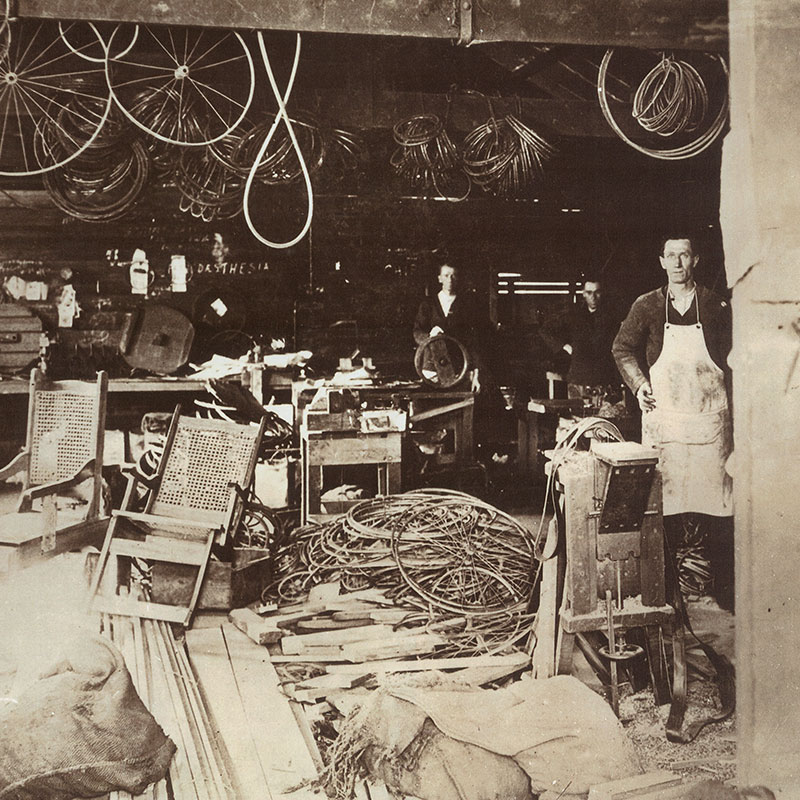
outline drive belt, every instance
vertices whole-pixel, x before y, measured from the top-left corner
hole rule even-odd
[[[678,586],[677,570],[672,554],[668,552],[668,558],[673,575],[673,590],[676,615],[673,636],[673,692],[670,710],[666,725],[666,736],[669,741],[679,743],[688,743],[694,740],[703,728],[710,724],[721,722],[729,718],[735,709],[735,674],[733,666],[728,658],[718,653],[708,644],[699,639],[692,629],[683,597]],[[686,633],[687,629],[713,666],[717,676],[716,680],[720,701],[720,711],[695,721],[682,730],[688,702],[687,691],[688,680],[686,656]]]

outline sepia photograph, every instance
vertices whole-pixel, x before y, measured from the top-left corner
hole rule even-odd
[[[0,800],[800,800],[800,694],[793,659],[800,650],[800,490],[800,2],[792,0],[0,0]]]

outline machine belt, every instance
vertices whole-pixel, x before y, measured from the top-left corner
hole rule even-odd
[[[673,661],[674,665],[672,702],[666,725],[666,736],[669,741],[684,744],[692,742],[704,727],[710,724],[721,722],[730,717],[735,709],[735,675],[733,666],[728,658],[718,653],[709,645],[700,640],[692,629],[684,601],[677,582],[677,573],[674,562],[670,555],[670,563],[673,571],[676,614],[673,642]],[[720,711],[690,724],[682,731],[685,713],[687,708],[687,686],[688,682],[685,639],[686,629],[693,636],[715,669],[721,707]]]

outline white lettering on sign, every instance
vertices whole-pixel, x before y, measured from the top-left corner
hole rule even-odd
[[[212,263],[198,264],[194,266],[194,275],[209,274],[231,276],[244,276],[253,275],[269,271],[269,264],[266,262],[226,262],[222,263]]]

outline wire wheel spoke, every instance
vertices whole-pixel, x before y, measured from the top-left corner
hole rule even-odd
[[[42,174],[63,166],[79,156],[93,143],[108,118],[111,102],[102,67],[88,62],[65,44],[56,23],[20,21],[9,23],[10,48],[0,63],[0,176],[22,176]],[[58,128],[58,147],[42,146],[37,140],[45,126]]]
[[[141,129],[162,142],[186,146],[203,146],[219,141],[230,134],[245,117],[254,93],[255,75],[252,57],[242,37],[237,33],[192,29],[155,28],[144,26],[136,41],[121,56],[115,56],[117,37],[126,35],[118,29],[111,35],[108,45],[111,53],[105,64],[105,78],[112,96],[126,117]]]

